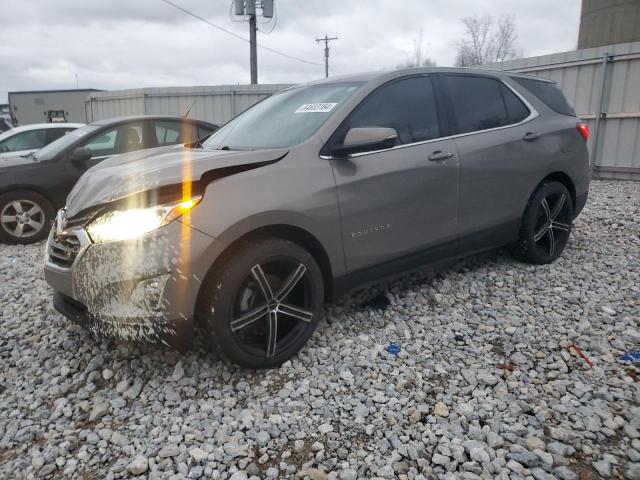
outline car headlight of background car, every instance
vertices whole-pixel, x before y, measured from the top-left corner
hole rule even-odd
[[[145,234],[165,226],[188,212],[201,200],[202,196],[196,196],[186,200],[145,208],[134,208],[109,211],[98,217],[87,226],[87,231],[93,243],[101,243],[125,240],[139,237]]]

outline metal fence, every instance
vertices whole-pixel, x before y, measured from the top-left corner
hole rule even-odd
[[[190,118],[195,118],[221,125],[259,101],[289,86],[285,84],[263,84],[259,85],[238,85],[187,87],[149,88],[91,93],[84,103],[87,123],[106,118],[133,115],[163,115],[184,116],[188,112]]]
[[[627,43],[508,61],[484,65],[485,68],[536,75],[556,81],[562,89],[578,115],[589,123],[590,131],[589,147],[595,176],[640,178],[640,42]]]

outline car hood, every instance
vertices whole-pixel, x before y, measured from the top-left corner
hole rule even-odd
[[[232,167],[251,166],[278,161],[288,153],[288,149],[275,149],[248,151],[235,151],[192,149],[179,145],[138,151],[112,157],[87,170],[78,181],[67,198],[66,213],[69,218],[86,209],[111,202],[142,192],[156,189],[164,186],[199,181],[205,173]]]

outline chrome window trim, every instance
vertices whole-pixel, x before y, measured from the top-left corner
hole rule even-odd
[[[493,128],[468,132],[411,143],[399,145],[386,149],[377,150],[352,154],[349,155],[345,158],[355,158],[368,155],[421,145],[427,144],[439,141],[459,138],[477,134],[491,132],[509,128],[517,127],[527,123],[540,116],[539,112],[518,92],[510,85],[500,78],[484,76],[480,76],[480,78],[492,78],[506,86],[512,92],[521,100],[530,113],[526,118],[516,123]],[[343,159],[345,157],[336,157],[324,155],[320,155],[320,159],[329,160]]]

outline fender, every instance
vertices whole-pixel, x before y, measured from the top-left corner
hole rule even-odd
[[[341,244],[336,242],[331,238],[308,217],[297,212],[293,211],[268,211],[262,213],[256,214],[246,218],[232,225],[219,235],[216,239],[226,245],[230,245],[240,238],[257,230],[264,228],[270,228],[279,227],[283,228],[292,227],[303,231],[318,241],[325,251],[329,260],[331,270],[334,276],[342,275],[345,271],[344,255],[341,249]]]

